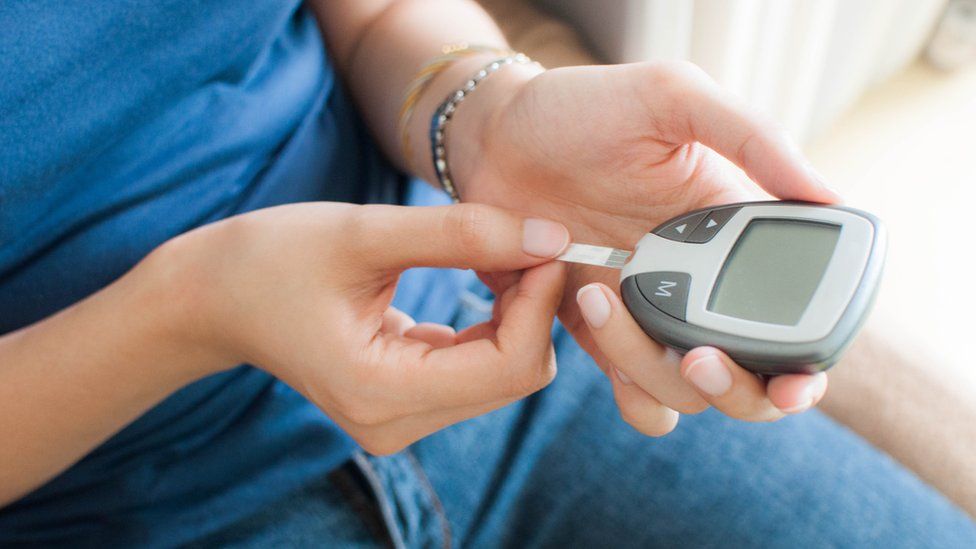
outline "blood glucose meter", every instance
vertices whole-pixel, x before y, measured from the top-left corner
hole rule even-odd
[[[655,340],[683,352],[704,344],[720,348],[743,367],[762,374],[809,373],[825,370],[836,362],[862,324],[873,302],[883,267],[886,244],[885,231],[879,219],[865,212],[845,207],[776,201],[733,204],[694,211],[662,223],[639,241],[631,259],[622,266],[621,292],[624,303],[643,330]]]

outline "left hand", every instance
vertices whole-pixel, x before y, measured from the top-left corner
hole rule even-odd
[[[783,131],[741,108],[698,68],[682,61],[637,64],[554,69],[529,79],[517,70],[475,93],[459,111],[455,121],[480,139],[449,138],[455,181],[464,200],[496,205],[562,222],[569,228],[574,241],[631,249],[644,233],[670,217],[704,206],[774,197],[832,203],[839,198],[824,185]],[[764,383],[714,348],[693,349],[682,359],[644,335],[624,308],[617,294],[617,271],[573,265],[559,313],[560,320],[610,377],[622,416],[638,429],[656,436],[672,430],[680,413],[696,413],[711,404],[730,416],[744,420],[768,421],[807,409],[821,399],[826,389],[826,375],[783,375]],[[482,277],[498,293],[515,279],[497,274]],[[590,281],[603,283],[579,293],[580,303],[587,307],[588,327],[577,303],[577,292]]]

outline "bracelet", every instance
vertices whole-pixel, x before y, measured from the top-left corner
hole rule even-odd
[[[454,202],[460,202],[460,198],[449,169],[447,161],[445,132],[448,124],[455,112],[458,106],[468,94],[472,93],[482,81],[505,66],[515,63],[522,64],[534,63],[529,57],[521,53],[517,53],[493,61],[474,74],[463,86],[448,96],[444,102],[438,107],[431,118],[430,131],[430,142],[435,174],[442,189],[451,197]]]
[[[500,56],[507,56],[515,54],[512,50],[483,45],[472,45],[465,42],[450,44],[445,44],[441,49],[442,54],[429,60],[415,75],[406,89],[397,120],[400,132],[401,151],[409,169],[413,161],[413,151],[409,134],[410,124],[416,105],[434,78],[453,63],[461,58],[482,53],[490,53]]]

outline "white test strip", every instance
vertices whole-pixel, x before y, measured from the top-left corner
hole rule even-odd
[[[572,243],[563,254],[556,258],[561,261],[599,266],[620,269],[625,265],[632,252],[625,250],[607,247],[576,243]]]

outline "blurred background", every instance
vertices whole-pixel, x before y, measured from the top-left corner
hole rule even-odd
[[[514,45],[552,67],[567,64],[682,59],[697,63],[722,85],[785,126],[804,147],[816,167],[851,205],[874,212],[886,222],[890,233],[888,263],[877,305],[867,328],[841,364],[830,372],[831,387],[822,409],[897,458],[976,516],[976,366],[965,343],[976,337],[976,243],[971,236],[976,227],[976,0],[481,0],[498,19]]]

